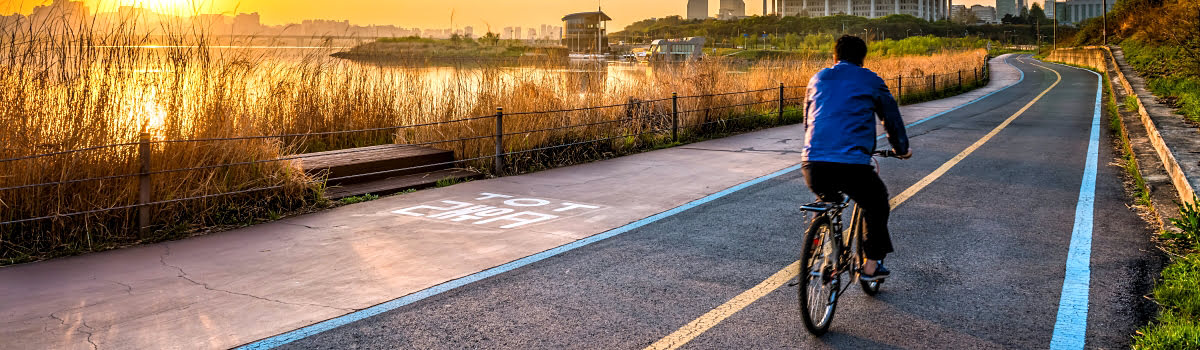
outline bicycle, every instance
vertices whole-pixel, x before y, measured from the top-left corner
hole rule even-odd
[[[849,197],[843,194],[842,200],[834,202],[819,201],[801,206],[801,210],[815,214],[804,237],[798,276],[799,304],[805,326],[810,333],[816,336],[820,336],[827,332],[832,321],[839,297],[851,285],[841,286],[842,276],[847,274],[855,280],[858,280],[862,290],[868,295],[873,296],[877,294],[884,280],[862,281],[859,276],[865,257],[861,247],[861,243],[865,230],[865,223],[857,204],[850,205]],[[843,211],[847,208],[851,208],[851,214],[848,234],[843,235]],[[872,156],[889,157],[897,157],[893,151],[875,151]],[[817,308],[824,300],[824,308]]]

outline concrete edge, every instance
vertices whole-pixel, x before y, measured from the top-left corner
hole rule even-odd
[[[1116,131],[1122,154],[1128,151],[1129,161],[1133,162],[1134,168],[1143,182],[1141,190],[1148,192],[1150,210],[1147,215],[1143,215],[1143,219],[1161,231],[1167,227],[1169,213],[1163,209],[1170,207],[1170,198],[1178,198],[1178,194],[1170,175],[1159,160],[1156,147],[1150,146],[1152,139],[1147,131],[1154,126],[1143,127],[1143,118],[1135,118],[1125,115],[1137,113],[1121,111],[1119,106],[1117,112],[1113,117],[1119,120],[1119,127]],[[1128,96],[1133,90],[1123,78],[1115,61],[1105,60],[1105,71],[1118,70],[1118,75],[1108,75],[1104,82],[1107,86],[1113,103],[1119,103],[1119,97]],[[1163,182],[1154,179],[1150,179],[1148,175],[1152,175],[1156,178],[1166,177],[1171,186],[1157,187]],[[1114,85],[1114,81],[1120,83],[1126,93],[1122,95]]]
[[[1196,197],[1196,193],[1170,147],[1166,143],[1157,125],[1146,109],[1144,103],[1132,86],[1121,69],[1120,65],[1112,51],[1108,46],[1100,46],[1107,55],[1105,59],[1110,60],[1116,69],[1116,73],[1121,84],[1128,96],[1134,96],[1138,105],[1138,113],[1154,148],[1173,183],[1179,196],[1181,203],[1193,203]]]

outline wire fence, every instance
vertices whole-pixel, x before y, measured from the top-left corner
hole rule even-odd
[[[158,140],[143,132],[139,141],[1,158],[0,167],[40,166],[40,161],[53,160],[66,164],[86,163],[82,159],[113,159],[124,172],[77,178],[47,178],[31,183],[14,183],[0,176],[0,232],[52,230],[54,225],[101,223],[135,229],[146,234],[173,205],[220,198],[371,177],[401,175],[447,167],[469,167],[500,174],[562,164],[564,153],[614,154],[656,144],[674,143],[709,134],[803,121],[806,87],[780,85],[751,90],[646,99],[629,98],[625,103],[557,110],[509,112],[499,106],[494,114],[427,123],[309,133],[208,138]],[[299,170],[308,154],[281,154],[277,156],[200,165],[171,167],[173,147],[200,145],[214,150],[235,149],[230,143],[267,142],[364,133],[388,134],[394,143],[454,151],[454,160],[334,177],[320,171],[289,177],[280,175]],[[912,102],[964,91],[986,83],[989,73],[985,63],[974,69],[945,74],[893,77],[884,81],[900,102]],[[57,207],[73,209],[42,212],[12,203],[13,198],[44,198],[67,202]],[[254,184],[211,186],[234,172],[271,175]],[[351,148],[320,153],[325,156],[346,155],[372,151],[368,148]],[[445,136],[428,141],[405,142],[419,133]],[[83,196],[92,192],[119,198],[105,201]],[[202,190],[178,191],[194,187]],[[296,177],[306,179],[297,185]]]

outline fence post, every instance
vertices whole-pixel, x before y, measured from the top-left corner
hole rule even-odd
[[[143,132],[139,138],[139,157],[140,161],[138,211],[138,217],[139,237],[144,239],[150,234],[150,208],[152,185],[150,176],[151,152],[151,143],[150,145],[151,134]]]
[[[974,75],[975,75],[975,79],[974,80],[976,84],[978,84],[980,80],[979,73],[980,68],[976,67],[978,68],[973,69]]]
[[[902,100],[903,90],[903,79],[902,81],[903,76],[898,74],[897,79],[898,80],[897,87],[897,100]]]
[[[495,132],[494,145],[495,149],[494,164],[494,171],[498,174],[502,173],[504,166],[503,127],[503,107],[496,107],[497,111],[495,117]]]
[[[785,86],[783,82],[779,82],[779,96],[778,115],[778,119],[777,124],[783,125],[784,120],[784,113],[785,91]]]
[[[958,89],[961,91],[963,89],[962,76],[962,70],[959,70],[958,73]]]
[[[932,80],[932,85],[931,92],[936,95],[937,93],[937,74],[934,74],[931,76]]]
[[[672,141],[677,143],[678,139],[679,116],[678,113],[678,95],[675,91],[672,94]]]

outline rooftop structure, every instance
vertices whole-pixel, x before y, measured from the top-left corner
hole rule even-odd
[[[564,23],[562,42],[571,53],[589,53],[596,54],[608,52],[608,42],[606,30],[606,22],[613,19],[601,11],[594,12],[583,12],[566,15],[562,19]]]

